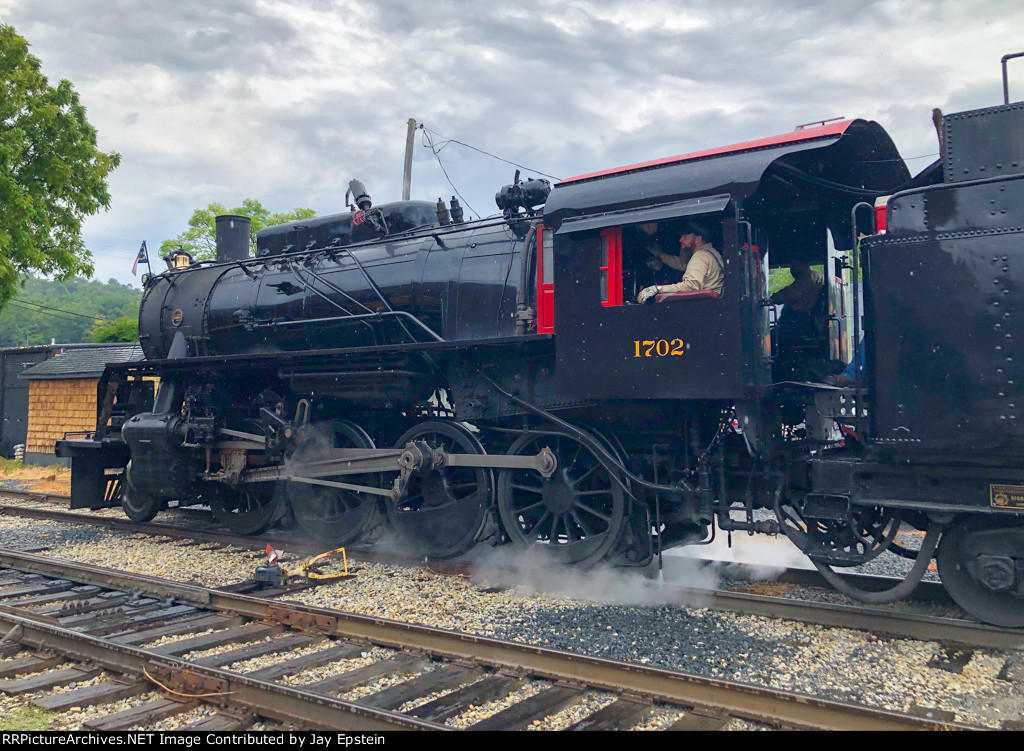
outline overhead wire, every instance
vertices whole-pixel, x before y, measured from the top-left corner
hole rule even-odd
[[[7,302],[12,305],[25,308],[56,317],[63,317],[67,318],[74,317],[84,318],[98,322],[105,322],[111,320],[103,317],[92,316],[58,308],[55,308],[37,303],[14,299]],[[34,310],[34,308],[39,308],[42,310]]]
[[[527,171],[557,180],[562,178],[510,161],[489,152],[456,139],[450,138],[428,128],[421,126],[424,132],[433,134],[440,138],[445,139],[434,153],[443,149],[450,143],[455,143],[492,158]]]
[[[455,193],[462,201],[468,209],[479,217],[483,216],[473,208],[457,189],[447,172],[440,157],[439,151],[434,145],[433,140],[426,128],[423,128],[423,138],[426,143],[423,145],[428,145],[431,149],[441,169],[450,185]]]

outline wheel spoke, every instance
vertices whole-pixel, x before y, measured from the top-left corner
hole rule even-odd
[[[612,491],[609,489],[596,489],[598,490],[580,491],[576,491],[576,496],[581,497],[595,496],[602,495],[611,495]]]
[[[544,500],[541,500],[522,508],[517,508],[517,513],[522,514],[544,504]]]
[[[580,443],[576,443],[576,449],[571,460],[566,467],[567,472],[572,469],[575,465],[584,446]]]
[[[558,528],[565,518],[559,515],[554,518],[550,535],[550,539],[553,544],[560,544],[558,532]]]
[[[606,522],[610,522],[611,518],[610,516],[601,513],[589,507],[582,504],[574,504],[575,508],[577,508],[590,514],[593,516],[597,517]]]
[[[546,508],[544,512],[541,516],[530,528],[523,530],[528,534],[540,534],[539,526],[550,517],[550,512]]]
[[[575,506],[571,512],[572,517],[583,532],[585,538],[588,537],[592,537],[594,533],[581,517],[576,513]]]
[[[573,481],[573,486],[576,487],[580,486],[582,484],[597,471],[602,468],[603,464],[597,463],[582,475],[578,478]]]
[[[535,494],[543,492],[543,488],[539,486],[525,485],[517,483],[510,483],[511,488]]]
[[[566,540],[569,545],[574,541],[573,529],[573,525],[571,522],[571,516],[565,514],[562,518],[566,533]]]

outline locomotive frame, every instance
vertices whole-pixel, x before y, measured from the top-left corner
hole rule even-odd
[[[248,258],[245,219],[218,221],[218,261],[170,269],[147,281],[139,319],[146,361],[109,366],[101,382],[96,434],[58,442],[57,455],[72,457],[72,507],[97,508],[119,502],[131,518],[149,519],[170,502],[208,504],[231,529],[252,534],[287,516],[308,534],[332,546],[372,540],[389,524],[404,542],[430,557],[458,556],[484,541],[537,550],[563,564],[643,565],[670,546],[708,543],[717,530],[787,535],[842,592],[869,603],[899,599],[916,586],[937,549],[941,578],[956,601],[982,621],[1024,627],[1024,398],[1015,341],[1024,324],[1013,294],[1024,269],[1024,147],[1014,136],[1024,125],[1024,103],[945,117],[943,159],[913,179],[883,128],[862,120],[827,122],[777,137],[562,180],[549,192],[543,181],[517,181],[498,192],[499,218],[463,223],[457,205],[403,202],[376,207],[355,180],[351,212],[266,229],[257,237],[258,257]],[[654,277],[643,237],[655,223],[663,239],[696,218],[710,226],[725,265],[725,290],[658,296],[650,306],[631,302]],[[800,256],[825,267],[823,328],[792,342],[768,312],[766,272]],[[834,568],[863,565],[886,550],[915,560],[906,580],[885,593],[859,591],[835,576]],[[852,388],[832,387],[822,381],[864,352],[867,366]],[[903,524],[924,532],[920,550],[905,549],[896,538]]]

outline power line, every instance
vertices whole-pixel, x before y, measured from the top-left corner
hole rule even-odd
[[[20,306],[34,313],[55,317],[62,320],[69,321],[75,321],[77,320],[69,316],[58,313],[51,313],[44,310],[37,309],[22,305]],[[9,301],[10,305],[19,306],[19,304],[13,301]]]
[[[449,138],[435,131],[423,127],[424,133],[429,132],[445,140],[435,150],[435,155],[446,146],[450,143],[455,143],[502,162],[506,163],[524,170],[552,178],[557,181],[561,179],[556,176],[519,164],[503,158],[491,153],[458,140]]]
[[[474,209],[473,209],[466,199],[458,191],[447,172],[442,162],[438,151],[433,144],[433,140],[425,128],[423,130],[423,136],[429,145],[438,162],[441,169],[453,190],[471,212],[477,214],[478,217],[483,216]]]
[[[74,316],[82,318],[86,318],[98,322],[104,322],[110,320],[102,317],[95,317],[66,310],[43,305],[37,303],[18,300],[10,300],[10,304],[32,309],[33,306],[44,309],[36,312],[43,312],[47,310],[68,316]],[[55,315],[55,313],[45,313],[49,315]]]

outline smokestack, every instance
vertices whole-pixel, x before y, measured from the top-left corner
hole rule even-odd
[[[230,215],[221,215],[216,217],[216,253],[218,262],[244,260],[250,257],[250,232],[251,222],[250,217]]]

